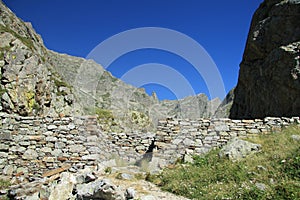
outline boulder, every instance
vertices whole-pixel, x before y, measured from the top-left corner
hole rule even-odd
[[[63,172],[60,177],[61,179],[60,183],[56,185],[54,185],[54,189],[51,192],[49,198],[49,200],[65,200],[69,199],[73,197],[72,193],[74,186],[76,183],[76,179],[72,174],[67,172]]]
[[[224,146],[221,150],[219,154],[220,157],[224,157],[224,156],[230,159],[231,160],[235,161],[245,157],[253,153],[259,152],[261,148],[261,145],[252,143],[247,141],[242,140],[238,138],[233,138],[233,139],[229,141],[227,145]]]
[[[114,200],[125,200],[125,195],[124,197],[125,192],[115,185],[111,183],[109,179],[104,179],[102,180],[98,179],[98,180],[85,184],[78,184],[76,187],[77,195],[77,199],[95,199]]]

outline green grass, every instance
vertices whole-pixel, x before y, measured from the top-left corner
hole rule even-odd
[[[204,156],[194,156],[195,163],[191,164],[177,164],[171,169],[165,169],[160,175],[148,177],[149,180],[162,187],[162,189],[167,191],[193,199],[286,199],[300,199],[300,142],[291,139],[291,135],[300,135],[300,127],[292,126],[280,132],[248,138],[248,140],[262,145],[262,151],[237,162],[232,162],[224,158],[220,158],[218,155],[219,150],[213,150]],[[261,190],[255,185],[259,183],[265,185],[265,189]]]
[[[10,184],[11,185],[9,181],[1,179],[0,180],[0,190],[4,190],[9,188]],[[0,196],[0,200],[8,200],[9,199],[6,195],[1,197]]]

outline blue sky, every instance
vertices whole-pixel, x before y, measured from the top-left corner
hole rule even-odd
[[[219,70],[227,92],[237,84],[239,65],[241,61],[252,17],[262,0],[231,0],[227,1],[219,0],[215,1],[193,0],[98,0],[74,0],[70,1],[54,0],[3,0],[6,5],[24,21],[30,21],[35,29],[42,37],[47,48],[60,52],[76,56],[85,57],[99,44],[115,34],[131,29],[143,27],[160,27],[174,30],[184,34],[198,42],[212,58]],[[149,63],[159,63],[174,69],[186,78],[196,94],[205,93],[211,98],[208,88],[204,80],[195,70],[191,64],[184,59],[172,53],[156,49],[143,49],[124,54],[106,68],[116,77],[121,77],[133,67]],[[160,99],[170,99],[181,98],[190,94],[184,92],[178,95],[165,85],[149,81],[149,83],[143,86],[149,94],[154,90]],[[175,78],[174,83],[178,82]]]

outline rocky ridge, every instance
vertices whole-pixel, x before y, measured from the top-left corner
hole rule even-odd
[[[287,117],[300,115],[300,22],[300,0],[266,0],[260,6],[255,13],[253,17],[242,62],[240,68],[238,83],[234,93],[234,99],[232,108],[230,112],[230,118],[263,118],[267,116],[285,116]]]
[[[16,113],[23,116],[34,115],[69,115],[72,113],[80,113],[80,109],[76,109],[74,98],[71,87],[63,83],[62,79],[55,72],[53,67],[46,60],[47,51],[44,46],[41,37],[35,33],[30,23],[25,23],[18,19],[1,1],[0,6],[1,11],[0,26],[0,41],[1,93],[1,110],[10,113]]]

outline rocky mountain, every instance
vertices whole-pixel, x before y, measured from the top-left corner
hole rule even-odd
[[[228,118],[230,113],[230,109],[231,110],[234,98],[234,92],[235,88],[233,88],[233,89],[229,91],[225,98],[221,103],[215,112],[213,116],[215,118]]]
[[[94,62],[94,61],[58,53],[47,49],[44,45],[40,36],[35,32],[30,23],[25,23],[17,17],[0,1],[1,16],[0,21],[0,37],[1,97],[1,104],[0,110],[8,113],[14,113],[24,116],[38,115],[43,116],[56,116],[92,114],[97,114],[104,131],[113,131],[117,132],[127,130],[141,130],[148,131],[154,128],[158,119],[168,117],[192,118],[211,117],[219,105],[221,100],[215,99],[210,101],[203,93],[196,96],[174,101],[159,101],[155,94],[149,97],[143,88],[136,88],[114,77],[100,65]]]
[[[243,58],[240,68],[238,83],[233,96],[235,96],[230,114],[230,118],[262,118],[268,116],[300,116],[300,19],[300,0],[265,0],[254,14]]]
[[[0,110],[10,113],[15,113],[23,116],[34,115],[68,115],[79,112],[81,110],[75,106],[72,88],[63,82],[61,78],[54,70],[53,66],[46,60],[48,51],[44,46],[41,37],[35,33],[30,23],[25,23],[18,18],[1,2],[0,3],[0,61],[1,75],[0,73],[1,83],[1,105]]]

